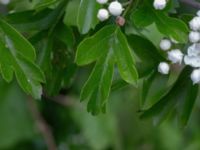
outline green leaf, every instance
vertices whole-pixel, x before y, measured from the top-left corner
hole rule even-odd
[[[179,113],[178,115],[176,114],[179,118],[181,125],[185,125],[186,124],[192,110],[194,102],[197,97],[198,91],[198,85],[193,85],[193,84],[190,78],[190,73],[191,75],[192,69],[189,67],[185,67],[182,72],[181,72],[179,77],[175,83],[167,93],[161,97],[161,98],[157,103],[147,110],[141,115],[141,118],[154,117],[158,123],[164,120],[174,109],[178,111]]]
[[[44,9],[54,4],[60,0],[40,0],[36,5],[34,9],[38,10],[36,11]]]
[[[168,92],[169,88],[168,82],[169,80],[169,75],[165,75],[161,74],[157,71],[157,67],[156,65],[156,69],[154,69],[150,75],[145,78],[144,79],[142,85],[141,99],[142,109],[147,109],[151,107],[161,99],[163,95],[164,95]]]
[[[165,60],[162,56],[158,51],[156,47],[148,40],[147,39],[137,35],[131,35],[127,37],[129,45],[133,49],[133,53],[137,56],[138,59],[136,63],[137,69],[139,73],[140,78],[145,76],[146,75],[150,75],[148,74],[152,72],[152,70],[156,69],[157,71],[157,67],[160,62]]]
[[[98,11],[100,7],[100,5],[94,0],[90,1],[92,0],[81,0],[81,1],[78,12],[78,16],[77,20],[79,31],[83,34],[87,33],[90,29],[95,27],[98,22],[97,15]]]
[[[119,27],[116,32],[116,36],[114,38],[114,42],[113,49],[116,56],[117,65],[118,65],[119,72],[122,78],[127,82],[133,84],[137,80],[138,76],[137,71],[135,67],[135,63],[127,41],[124,35],[120,30]]]
[[[28,108],[27,101],[27,97],[19,88],[15,82],[9,83],[9,84],[2,80],[2,77],[0,80],[0,87],[1,91],[0,96],[0,116],[1,120],[0,125],[0,149],[5,149],[9,148],[14,145],[16,145],[23,140],[29,140],[33,138],[37,135],[37,130],[35,130],[35,124],[33,119]]]
[[[155,23],[159,31],[165,35],[178,41],[182,43],[186,43],[187,41],[188,28],[186,24],[182,21],[178,19],[170,17],[165,14],[165,12],[155,10],[152,6],[152,5],[149,1],[145,1],[142,7],[136,11],[132,13],[131,18],[132,22],[138,27],[145,27],[153,23]]]
[[[66,5],[66,1],[65,1],[61,3],[53,10],[49,9],[45,9],[41,11],[37,12],[33,11],[27,11],[12,13],[5,17],[6,21],[19,30],[24,32],[25,31],[38,31],[45,30],[55,25],[60,17],[59,17],[64,11],[64,9]]]
[[[24,38],[12,27],[8,24],[2,20],[0,20],[1,37],[0,38],[0,70],[3,77],[7,82],[11,81],[13,76],[14,71],[19,84],[26,93],[30,94],[36,98],[39,99],[42,93],[42,88],[40,83],[45,81],[44,76],[40,69],[39,68],[34,62],[35,58],[35,51],[34,49],[28,41]]]
[[[72,0],[74,1],[69,1],[68,5],[67,6],[65,11],[65,15],[63,20],[64,24],[66,24],[68,26],[78,26],[77,22],[78,14],[79,6],[80,4],[80,0]]]
[[[125,81],[129,83],[133,83],[137,80],[138,76],[137,72],[135,68],[134,58],[133,58],[132,54],[125,37],[121,31],[120,30],[120,29],[114,26],[110,25],[105,27],[96,33],[94,36],[87,38],[83,41],[82,41],[78,47],[76,55],[76,60],[75,60],[78,65],[85,65],[90,63],[96,60],[103,55],[108,52],[108,50],[112,48],[114,52],[119,71],[121,76]]]
[[[132,84],[136,82],[138,75],[134,63],[134,59],[133,57],[127,41],[124,35],[118,27],[110,25],[105,27],[97,32],[96,34],[91,37],[85,39],[78,47],[76,55],[76,63],[79,65],[83,65],[88,64],[94,61],[98,61],[97,62],[90,77],[82,90],[81,98],[82,100],[89,99],[88,110],[92,112],[93,114],[97,114],[104,111],[105,107],[105,102],[109,94],[112,78],[114,63],[117,63],[118,69],[121,76],[125,81]]]
[[[88,38],[87,38],[80,43],[77,49],[76,58],[75,60],[78,65],[85,65],[97,60],[100,56],[106,54],[109,48],[110,39],[112,38],[114,31],[115,33],[116,27],[114,26],[107,26],[103,28],[94,35]]]
[[[88,111],[95,115],[101,112],[104,112],[104,108],[108,97],[110,92],[114,67],[114,57],[113,52],[111,49],[107,54],[101,57],[96,64],[88,80],[85,84],[82,90],[81,96],[81,100],[89,99],[90,100],[88,104]]]

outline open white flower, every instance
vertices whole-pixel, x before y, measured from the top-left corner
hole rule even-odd
[[[200,30],[200,17],[198,16],[197,16],[193,18],[189,23],[190,28],[195,31]]]
[[[167,1],[165,0],[154,0],[154,1],[153,5],[155,9],[160,10],[164,9],[166,7]]]
[[[191,31],[189,34],[189,40],[191,43],[195,43],[199,41],[200,39],[200,33],[196,31]]]
[[[192,72],[191,76],[191,80],[193,81],[193,85],[194,84],[200,83],[200,69],[196,69]]]
[[[196,68],[199,67],[200,67],[200,43],[196,43],[194,44],[193,44],[189,47],[187,51],[187,55],[184,57],[184,61],[186,65],[189,65]]]
[[[174,49],[174,50],[168,52],[168,59],[173,63],[177,63],[181,64],[183,57],[184,56],[182,52],[178,49]]]
[[[161,62],[158,67],[158,72],[160,72],[162,74],[168,74],[170,69],[170,68],[169,64],[165,62]]]

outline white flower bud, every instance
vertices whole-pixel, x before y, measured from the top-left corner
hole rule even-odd
[[[196,13],[198,17],[199,15],[200,17],[200,10]]]
[[[100,21],[104,21],[108,19],[109,18],[109,14],[107,10],[105,9],[100,9],[98,12],[97,17]]]
[[[189,40],[191,43],[195,43],[199,41],[200,39],[200,33],[195,31],[191,31],[189,34]]]
[[[183,58],[183,54],[179,49],[175,49],[173,50],[168,52],[168,59],[173,63],[177,63],[181,64]]]
[[[192,73],[190,77],[192,78],[190,79],[194,82],[192,83],[195,84],[200,83],[200,69],[195,69]]]
[[[169,64],[165,62],[161,62],[158,67],[158,72],[160,72],[162,74],[168,74],[170,69],[170,68]]]
[[[154,1],[153,5],[155,9],[160,10],[164,9],[166,7],[167,1],[165,0],[154,0]]]
[[[4,5],[6,5],[10,3],[10,0],[0,0],[0,3]]]
[[[167,39],[162,39],[160,43],[160,48],[165,51],[170,49],[171,47],[171,41]]]
[[[108,1],[109,0],[95,0],[100,4],[106,4]]]
[[[115,2],[111,2],[108,8],[109,12],[113,15],[116,16],[120,16],[122,14],[123,8],[121,4],[122,3],[117,2],[119,1],[113,1]]]
[[[193,18],[189,23],[190,28],[195,31],[200,30],[200,17],[198,16],[197,16]]]

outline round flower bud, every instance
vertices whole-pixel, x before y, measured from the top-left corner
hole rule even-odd
[[[115,2],[111,2],[108,8],[109,12],[113,15],[116,16],[120,16],[122,14],[123,8],[121,4],[122,3],[117,2],[119,1],[113,1]]]
[[[109,0],[95,0],[100,4],[106,4],[108,1]]]
[[[154,1],[153,5],[155,9],[160,10],[164,9],[165,8],[167,3],[166,0],[154,0]]]
[[[121,16],[117,16],[116,19],[116,21],[115,21],[118,26],[124,26],[125,22],[125,18]]]
[[[171,41],[167,39],[162,39],[160,43],[160,48],[165,51],[170,49],[171,47]]]
[[[168,59],[173,63],[177,63],[181,64],[183,57],[184,56],[182,52],[178,49],[174,49],[174,50],[168,52]]]
[[[199,15],[200,17],[200,10],[196,13],[198,17]]]
[[[104,21],[108,19],[109,18],[109,14],[107,10],[105,9],[100,9],[98,12],[97,17],[100,21]]]
[[[160,72],[162,74],[168,74],[170,69],[170,68],[169,64],[165,62],[161,62],[158,67],[158,72]]]
[[[10,3],[10,0],[0,0],[0,3],[4,5],[6,5]]]
[[[189,41],[192,43],[197,43],[200,39],[200,33],[195,31],[191,31],[189,34]]]
[[[194,82],[192,83],[195,84],[200,83],[200,69],[195,69],[192,73],[190,77],[192,78],[190,79]]]
[[[198,16],[197,16],[193,18],[189,23],[190,28],[195,31],[200,30],[200,17]]]

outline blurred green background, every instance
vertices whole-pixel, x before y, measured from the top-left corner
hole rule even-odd
[[[139,111],[140,107],[140,91],[132,86],[127,86],[121,89],[112,92],[108,102],[106,114],[102,114],[97,116],[93,116],[87,112],[85,103],[80,103],[79,97],[81,89],[91,70],[86,68],[78,70],[73,85],[68,88],[63,95],[51,98],[45,97],[41,100],[33,100],[22,92],[15,81],[9,84],[0,79],[0,150],[44,150],[48,149],[48,145],[49,139],[54,141],[58,148],[58,150],[200,150],[200,120],[199,116],[200,112],[200,96],[197,100],[188,124],[183,128],[179,126],[175,119],[169,119],[159,125],[155,125],[155,120],[141,120]],[[29,1],[25,0],[13,0],[13,3],[10,7],[16,11],[27,10],[33,8]],[[152,42],[157,45],[163,35],[156,35],[157,33],[151,28],[150,32],[145,30],[144,33],[150,40],[154,37]],[[189,11],[193,12],[195,11],[186,7],[179,10],[184,12]],[[3,11],[6,12],[5,6],[0,6]],[[126,31],[130,33],[134,31]]]
[[[163,122],[160,126],[154,124],[152,120],[140,120],[138,111],[139,107],[139,95],[140,91],[132,87],[128,86],[112,93],[108,104],[107,113],[102,115],[94,116],[88,113],[87,113],[85,104],[79,102],[78,95],[80,88],[83,85],[77,77],[76,82],[68,92],[68,97],[57,97],[53,100],[47,99],[40,101],[29,100],[26,95],[23,94],[15,82],[8,84],[1,80],[0,85],[0,119],[0,150],[43,150],[47,149],[44,136],[38,127],[37,122],[41,120],[34,116],[33,108],[36,103],[36,109],[47,123],[52,131],[53,137],[59,150],[196,150],[200,149],[200,129],[199,122],[200,104],[197,103],[188,124],[185,128],[179,128],[175,121],[172,120]]]

